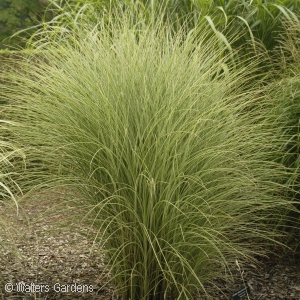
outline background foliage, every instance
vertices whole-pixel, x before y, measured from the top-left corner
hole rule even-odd
[[[48,2],[47,0],[0,0],[0,48],[1,49],[14,45],[24,45],[22,38],[27,37],[34,31],[31,30],[16,37],[9,39],[9,37],[18,31],[24,29],[34,26],[42,22],[50,19],[51,15],[50,10],[45,16],[45,12]]]

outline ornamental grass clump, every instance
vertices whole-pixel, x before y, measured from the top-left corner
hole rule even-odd
[[[7,114],[21,124],[13,130],[16,141],[24,145],[28,163],[26,179],[36,183],[36,176],[50,179],[43,186],[55,183],[72,185],[86,202],[92,204],[94,225],[98,227],[112,281],[122,299],[156,300],[167,299],[190,299],[199,290],[203,290],[205,282],[219,276],[229,263],[237,258],[250,258],[263,253],[263,246],[277,235],[270,221],[281,217],[281,211],[290,204],[281,197],[284,186],[279,183],[288,173],[274,158],[282,155],[280,132],[264,121],[269,105],[264,99],[260,84],[253,75],[257,65],[254,61],[246,68],[234,63],[234,55],[206,30],[185,37],[180,31],[174,33],[161,23],[146,25],[141,18],[136,24],[126,14],[104,26],[92,27],[77,25],[72,31],[47,30],[41,43],[35,43],[40,52],[20,62],[19,73],[5,73],[6,85],[2,86],[2,92],[10,103]]]

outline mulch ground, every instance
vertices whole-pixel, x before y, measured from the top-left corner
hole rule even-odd
[[[97,232],[81,220],[86,212],[78,207],[79,199],[74,199],[70,202],[66,201],[66,195],[62,193],[45,192],[40,193],[20,203],[19,214],[16,214],[16,206],[0,205],[0,218],[4,223],[0,232],[0,299],[42,299],[81,299],[118,300],[117,296],[112,285],[108,284],[110,277],[105,268],[105,258],[98,243],[94,242],[94,238]],[[246,265],[233,268],[233,279],[215,280],[214,285],[207,285],[207,290],[211,297],[198,296],[195,300],[212,299],[231,299],[234,294],[245,287],[244,283],[247,282],[251,295],[240,299],[287,300],[300,300],[300,255],[288,253],[271,259],[264,259],[259,266]]]

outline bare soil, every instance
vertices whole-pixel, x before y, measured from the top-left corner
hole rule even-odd
[[[117,296],[112,285],[108,284],[110,277],[105,268],[105,258],[98,243],[93,240],[97,231],[81,221],[86,212],[83,208],[83,204],[74,196],[63,193],[44,192],[20,202],[18,215],[14,204],[8,205],[0,204],[0,218],[4,223],[0,231],[0,299],[16,299],[20,300],[29,299],[81,299],[118,300]],[[207,290],[211,297],[197,295],[196,300],[209,299],[231,299],[234,294],[245,287],[247,282],[251,293],[242,299],[285,300],[300,300],[300,255],[288,252],[269,259],[264,259],[259,266],[247,265],[239,265],[233,266],[233,278],[215,280],[214,285],[210,284],[206,286]],[[73,201],[65,201],[71,197]]]

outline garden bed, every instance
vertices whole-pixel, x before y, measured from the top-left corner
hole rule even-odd
[[[38,193],[33,198],[22,201],[18,216],[14,207],[0,206],[0,214],[6,225],[0,236],[0,241],[5,243],[1,251],[0,261],[1,299],[101,299],[106,300],[118,299],[114,292],[112,285],[102,287],[108,280],[109,276],[103,272],[106,261],[101,253],[101,247],[93,241],[97,231],[89,227],[81,221],[86,211],[78,208],[76,204],[80,204],[80,200],[76,199],[71,202],[66,200],[66,194],[48,193]],[[233,280],[227,279],[215,281],[216,286],[207,285],[207,292],[213,297],[209,299],[230,299],[234,293],[243,288],[243,280],[248,283],[251,291],[250,299],[275,300],[280,299],[293,300],[300,299],[300,254],[293,256],[287,254],[283,256],[261,261],[261,266],[246,265],[232,266]],[[29,285],[34,286],[36,290],[44,284],[44,293],[26,291]],[[13,282],[15,291],[10,293],[5,291],[4,285]],[[93,288],[83,293],[78,291],[88,286]],[[208,298],[198,296],[197,300]],[[22,292],[22,282],[25,285]],[[47,285],[49,290],[45,290]]]

